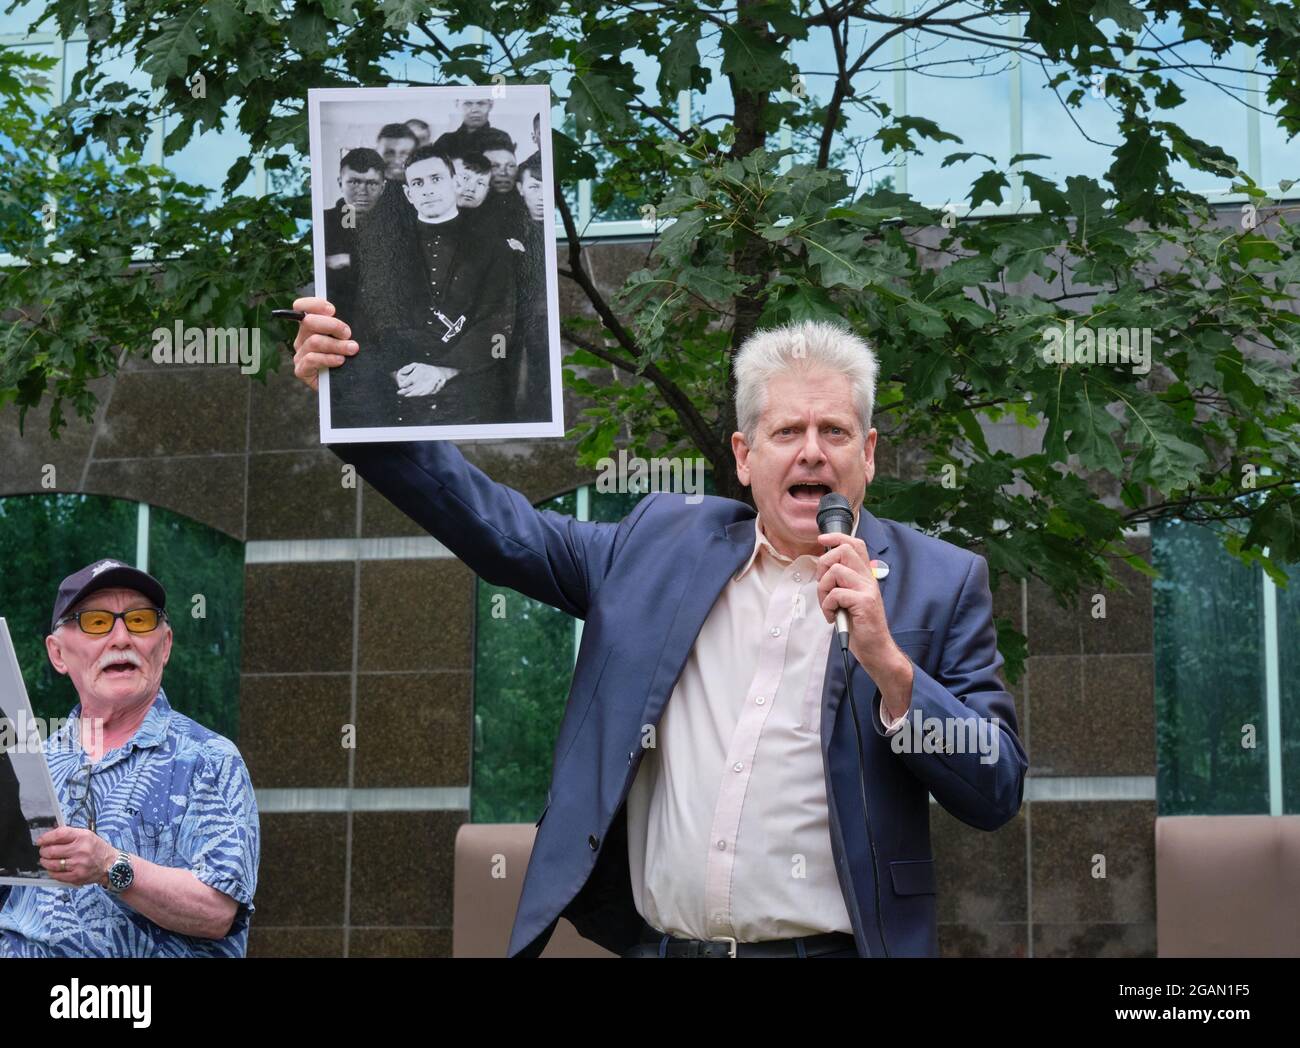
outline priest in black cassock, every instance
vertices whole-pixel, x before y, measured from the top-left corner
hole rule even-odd
[[[476,237],[456,207],[457,185],[452,158],[434,146],[421,146],[409,155],[405,171],[405,208],[377,209],[361,227],[358,240],[361,263],[354,336],[362,351],[330,374],[331,422],[336,427],[472,424],[512,421],[515,392],[509,378],[517,302],[514,258],[504,239]]]

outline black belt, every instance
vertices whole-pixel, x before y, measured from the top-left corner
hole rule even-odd
[[[809,957],[856,948],[854,937],[846,933],[828,933],[796,938],[772,940],[748,943],[738,943],[732,939],[700,940],[668,936],[664,943],[665,934],[647,925],[643,930],[640,944],[622,955],[626,958],[653,957]]]

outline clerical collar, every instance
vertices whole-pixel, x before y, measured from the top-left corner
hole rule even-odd
[[[424,219],[417,211],[417,220],[422,223],[428,225],[442,224],[455,219],[461,213],[457,210],[452,210],[446,217],[434,219]]]

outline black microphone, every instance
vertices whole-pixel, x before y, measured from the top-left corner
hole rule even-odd
[[[847,498],[838,493],[832,492],[821,497],[816,518],[820,534],[852,534],[853,518],[852,508]],[[842,651],[848,651],[849,629],[847,615],[843,609],[837,609],[835,617],[837,633]]]

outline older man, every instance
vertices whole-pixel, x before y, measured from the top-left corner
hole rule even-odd
[[[620,523],[581,522],[533,508],[524,496],[487,478],[448,443],[340,445],[333,450],[480,575],[586,620],[570,697],[557,742],[551,790],[541,816],[509,947],[511,956],[538,955],[563,914],[586,937],[625,956],[927,956],[937,954],[936,881],[929,833],[930,797],[971,827],[994,831],[1020,809],[1027,760],[1017,736],[1014,703],[1001,681],[985,559],[868,512],[861,504],[875,473],[876,429],[870,428],[877,362],[869,346],[838,325],[806,323],[753,334],[735,358],[737,431],[731,439],[738,479],[752,491],[757,512],[737,500],[650,494]],[[327,302],[304,298],[294,371],[304,381],[349,355]],[[822,533],[818,501],[831,492],[843,497],[854,514],[852,534]],[[941,746],[920,743],[907,721],[938,726]],[[836,639],[836,613],[845,612],[846,656]]]
[[[39,837],[40,865],[67,888],[0,888],[0,956],[244,956],[259,859],[259,825],[253,790],[240,754],[232,743],[172,709],[160,685],[174,639],[165,613],[165,590],[151,575],[112,560],[102,560],[67,577],[59,588],[46,647],[54,670],[70,677],[80,699],[65,729],[45,740],[46,756],[67,824]]]

